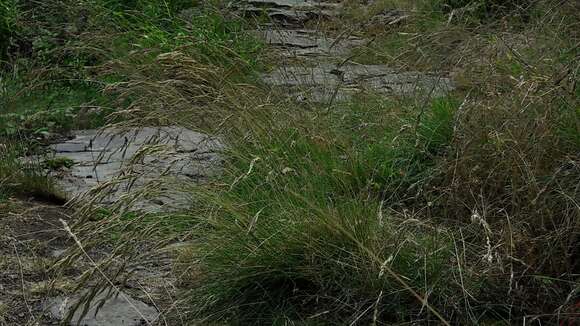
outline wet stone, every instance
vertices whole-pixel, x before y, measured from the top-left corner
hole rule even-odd
[[[95,130],[84,130],[75,132],[73,139],[51,146],[53,158],[65,158],[74,162],[72,168],[53,172],[57,187],[70,199],[80,197],[91,200],[97,200],[98,204],[108,205],[118,203],[120,199],[146,191],[148,196],[142,196],[131,204],[131,209],[153,211],[171,211],[187,208],[190,199],[187,191],[174,186],[178,184],[188,184],[202,182],[218,173],[221,160],[218,153],[223,146],[218,139],[180,127],[145,127],[125,130],[109,129],[103,131]],[[107,187],[100,192],[86,196],[97,187]],[[167,183],[172,186],[163,186]]]
[[[69,323],[72,326],[80,325],[87,326],[129,326],[148,325],[154,322],[158,317],[158,313],[156,309],[140,301],[134,299],[124,293],[119,292],[112,296],[107,296],[105,292],[101,292],[92,300],[86,313],[83,315],[84,305],[80,305],[75,311]],[[46,303],[47,310],[51,317],[58,320],[65,320],[72,311],[79,300],[80,296],[72,297],[58,297],[49,299]]]

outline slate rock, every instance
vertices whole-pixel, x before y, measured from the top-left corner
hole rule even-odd
[[[159,313],[155,308],[132,298],[128,295],[122,292],[118,292],[111,296],[107,296],[107,292],[103,291],[95,296],[95,297],[90,303],[86,314],[83,315],[84,305],[80,305],[75,311],[70,321],[69,325],[74,326],[135,326],[153,323],[158,317]],[[59,320],[64,320],[79,301],[80,295],[70,297],[58,297],[49,299],[45,304],[48,312],[52,318]]]
[[[328,37],[317,31],[304,29],[268,29],[261,31],[255,31],[254,34],[263,39],[266,44],[279,48],[284,49],[283,54],[290,57],[301,56],[346,56],[352,49],[364,44],[364,40],[351,36],[336,38]]]
[[[385,96],[401,96],[428,95],[432,97],[442,96],[452,90],[453,86],[449,78],[435,75],[415,72],[398,72],[384,65],[356,65],[352,64],[341,66],[326,63],[322,63],[314,67],[294,66],[280,67],[267,74],[262,74],[262,81],[266,84],[275,88],[294,90],[293,94],[298,97],[313,102],[344,101],[361,92],[370,92]]]
[[[218,152],[224,147],[218,139],[180,127],[170,126],[168,127],[148,127],[127,129],[87,130],[76,131],[72,139],[51,146],[54,157],[72,160],[75,164],[69,169],[53,173],[57,186],[69,199],[83,197],[96,188],[108,186],[106,190],[99,192],[98,204],[115,204],[123,197],[147,191],[149,195],[132,203],[132,210],[169,211],[187,208],[189,196],[187,191],[163,186],[163,182],[173,182],[189,184],[203,181],[219,172],[221,160]],[[96,199],[94,193],[89,199]]]
[[[340,4],[323,1],[305,0],[245,0],[238,3],[238,10],[243,15],[257,15],[266,14],[273,21],[283,25],[292,26],[300,25],[312,19],[324,17],[332,17],[337,15],[340,8]]]

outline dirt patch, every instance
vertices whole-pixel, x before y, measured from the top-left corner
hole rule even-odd
[[[69,275],[54,271],[50,268],[57,259],[71,244],[60,220],[68,221],[70,216],[65,208],[48,204],[11,198],[6,201],[0,202],[0,325],[50,325],[56,323],[46,316],[42,308],[42,300],[47,297],[73,287],[71,281],[73,272]]]
[[[55,300],[75,298],[79,293],[76,289],[78,277],[92,266],[84,259],[75,260],[75,265],[65,270],[54,268],[56,262],[66,257],[67,249],[74,249],[75,244],[64,229],[62,221],[73,225],[74,211],[65,207],[36,201],[11,198],[0,203],[0,326],[47,325],[60,325],[60,315],[54,313],[54,304]],[[111,306],[115,312],[121,306],[131,305],[126,300],[132,300],[151,311],[148,316],[154,316],[154,325],[161,324],[177,325],[182,322],[169,320],[180,317],[176,310],[174,279],[171,266],[172,258],[170,253],[181,249],[175,245],[167,248],[167,253],[159,255],[151,252],[151,260],[132,267],[131,272],[122,278],[125,282],[115,282],[116,288],[128,294],[126,299],[116,299],[119,303]],[[97,262],[107,257],[111,252],[105,248],[94,248],[89,253],[92,259]],[[98,318],[87,317],[87,320],[97,321],[100,326],[111,311],[104,309],[99,311]],[[95,284],[85,284],[84,292]]]

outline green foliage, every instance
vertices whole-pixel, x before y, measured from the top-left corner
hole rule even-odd
[[[163,0],[159,1],[155,0],[99,0],[98,3],[107,8],[116,12],[138,11],[143,12],[147,15],[161,17],[165,17],[174,15],[185,9],[188,9],[194,6],[195,1],[191,0]]]
[[[11,137],[16,135],[45,136],[50,133],[65,132],[72,129],[91,128],[103,125],[106,115],[112,111],[109,107],[111,100],[102,94],[94,86],[80,83],[55,83],[49,86],[41,85],[24,87],[21,80],[15,80],[9,77],[5,81],[3,93],[0,99],[0,105],[2,109],[0,113],[0,137]]]
[[[140,22],[132,25],[125,36],[131,39],[126,40],[141,48],[154,48],[166,52],[181,48],[192,52],[193,56],[202,63],[209,63],[219,66],[230,67],[241,64],[253,69],[257,63],[256,54],[260,47],[260,43],[243,31],[244,27],[241,22],[227,20],[222,16],[213,11],[196,11],[186,19],[177,17],[164,26]]]
[[[0,135],[14,135],[21,132],[37,136],[51,132],[65,132],[73,128],[90,128],[102,126],[113,107],[123,106],[130,102],[130,98],[115,99],[115,94],[104,94],[103,90],[109,85],[128,80],[140,74],[146,74],[145,68],[156,68],[154,62],[160,54],[182,51],[199,63],[219,66],[230,69],[231,78],[246,78],[258,65],[256,54],[261,47],[257,41],[245,33],[243,24],[239,21],[226,19],[217,11],[209,7],[193,8],[189,15],[182,15],[181,10],[194,6],[193,2],[183,1],[106,1],[94,0],[73,6],[69,0],[61,0],[53,2],[26,3],[18,7],[18,41],[27,45],[27,52],[22,48],[16,49],[5,72],[0,73],[2,82]],[[16,29],[15,13],[4,17],[7,26],[12,30]],[[158,71],[151,71],[151,78],[157,78]],[[2,9],[8,14],[8,1]],[[109,66],[118,66],[111,70]]]

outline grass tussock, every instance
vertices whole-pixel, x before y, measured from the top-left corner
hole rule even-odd
[[[37,159],[30,159],[26,160],[21,157],[29,150],[13,140],[12,142],[0,142],[0,201],[8,198],[12,196],[26,196],[35,198],[38,200],[44,200],[56,202],[63,202],[63,199],[59,196],[40,161]]]
[[[434,295],[424,299],[427,305],[445,305],[443,292],[452,291],[450,262],[453,255],[451,235],[446,230],[418,220],[408,221],[393,211],[382,211],[398,201],[391,197],[398,191],[399,196],[414,194],[413,186],[425,178],[432,166],[425,161],[450,139],[446,135],[455,105],[439,100],[415,130],[411,112],[398,112],[397,104],[368,103],[345,108],[329,114],[303,114],[288,110],[265,110],[240,118],[229,142],[233,145],[224,186],[200,195],[207,208],[195,215],[203,217],[194,238],[200,240],[194,251],[194,258],[203,262],[202,278],[194,280],[192,297],[200,317],[209,314],[218,319],[227,319],[232,316],[244,318],[240,322],[262,322],[288,318],[361,322],[406,319],[419,311],[399,308],[416,302],[415,289],[424,288]],[[410,119],[395,120],[406,116]]]

